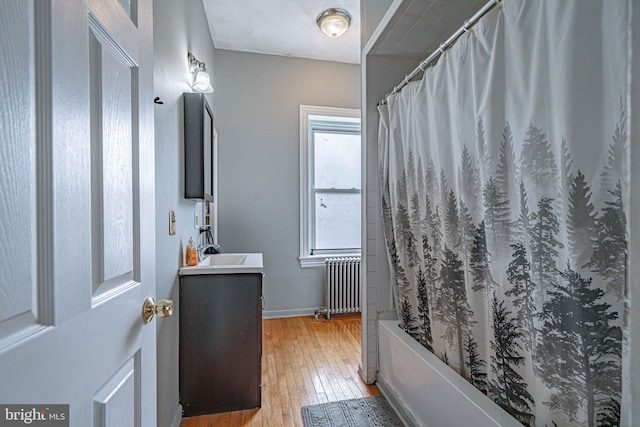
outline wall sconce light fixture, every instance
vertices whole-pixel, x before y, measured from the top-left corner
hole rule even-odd
[[[206,64],[196,59],[192,53],[188,52],[189,66],[189,70],[192,75],[193,79],[192,86],[193,90],[202,93],[209,93],[213,92],[213,87],[212,87],[209,74],[206,70]]]
[[[347,10],[340,8],[330,8],[319,14],[316,20],[317,24],[324,33],[330,37],[334,38],[338,37],[348,30],[351,20],[351,16]]]

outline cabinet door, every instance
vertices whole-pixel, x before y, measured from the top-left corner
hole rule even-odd
[[[184,141],[185,163],[185,198],[214,202],[215,151],[214,142],[214,115],[203,93],[183,93],[184,109]]]
[[[186,276],[181,278],[180,302],[180,399],[186,416],[260,407],[261,343],[261,274],[232,274],[221,275]]]

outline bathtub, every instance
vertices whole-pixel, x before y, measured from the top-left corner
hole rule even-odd
[[[446,427],[470,427],[521,426],[513,417],[465,380],[438,358],[423,347],[398,327],[396,320],[379,320],[378,324],[379,342],[379,371],[376,384],[407,426]]]

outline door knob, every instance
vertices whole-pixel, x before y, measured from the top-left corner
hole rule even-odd
[[[159,317],[164,317],[171,316],[173,312],[173,308],[174,304],[172,300],[163,299],[158,301],[157,305],[152,297],[148,297],[144,302],[142,310],[142,314],[143,320],[145,324],[150,322],[155,314]]]

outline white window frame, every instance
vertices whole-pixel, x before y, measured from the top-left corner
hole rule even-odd
[[[310,133],[309,128],[310,116],[323,116],[353,118],[361,119],[361,111],[357,109],[300,105],[300,221],[300,247],[299,260],[302,268],[324,266],[326,257],[337,256],[359,256],[362,251],[336,251],[331,253],[311,255],[311,246],[314,220],[313,215],[310,184],[312,180],[313,168],[313,154],[310,149]]]

